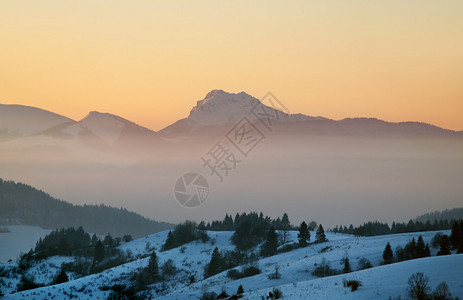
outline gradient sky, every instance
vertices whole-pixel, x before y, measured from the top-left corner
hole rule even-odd
[[[223,89],[230,92],[244,91],[259,98],[270,90],[292,111],[338,119],[357,116],[376,117],[391,121],[417,120],[456,130],[463,130],[463,1],[246,1],[154,1],[150,0],[128,1],[31,1],[1,0],[0,5],[0,103],[14,103],[41,107],[79,120],[91,110],[114,113],[157,131],[178,119],[187,116],[192,106],[212,89]]]

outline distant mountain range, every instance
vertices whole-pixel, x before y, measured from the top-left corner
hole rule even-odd
[[[189,117],[177,121],[158,132],[153,131],[116,115],[92,111],[84,118],[77,122],[66,117],[37,108],[18,105],[0,105],[0,146],[9,149],[25,149],[37,147],[57,147],[78,152],[81,147],[98,151],[132,152],[139,150],[155,149],[176,147],[180,141],[182,145],[195,137],[213,137],[224,133],[245,116],[252,122],[257,122],[259,115],[251,113],[256,105],[261,105],[261,117],[274,116],[273,121],[278,124],[277,134],[288,135],[321,135],[360,136],[364,135],[375,136],[404,136],[463,137],[463,131],[458,132],[419,122],[405,122],[393,123],[371,118],[349,118],[337,121],[321,117],[314,117],[301,114],[290,114],[271,103],[262,103],[257,99],[243,92],[235,94],[219,90],[212,90],[192,108]]]
[[[142,237],[154,233],[173,228],[174,224],[153,221],[133,212],[102,205],[85,205],[83,206],[75,205],[54,198],[44,192],[27,185],[10,181],[4,181],[0,178],[0,224],[8,225],[17,224],[39,226],[45,229],[51,229],[83,226],[86,231],[103,235],[109,233],[113,236],[121,237],[124,235],[129,234],[136,238]]]

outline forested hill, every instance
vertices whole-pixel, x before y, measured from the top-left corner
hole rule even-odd
[[[118,209],[103,205],[88,205],[80,206],[56,199],[44,192],[24,184],[0,179],[0,223],[12,224],[21,223],[19,224],[39,226],[48,229],[75,227],[81,226],[88,232],[105,235],[109,232],[114,236],[121,236],[129,234],[136,238],[164,230],[174,228],[173,224],[153,221],[133,212],[128,211],[125,209]]]
[[[436,211],[424,214],[416,218],[416,221],[426,222],[427,221],[433,222],[437,220],[459,220],[463,219],[463,207],[458,208],[448,209],[441,211]]]

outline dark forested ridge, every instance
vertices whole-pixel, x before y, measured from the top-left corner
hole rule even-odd
[[[24,184],[0,179],[0,221],[7,224],[13,224],[17,223],[38,226],[49,229],[68,227],[77,227],[82,226],[86,231],[103,235],[109,232],[114,235],[119,236],[129,234],[136,238],[164,230],[174,228],[173,224],[153,221],[133,212],[128,211],[125,209],[118,209],[103,205],[88,205],[80,206],[71,204],[54,198],[44,192]]]

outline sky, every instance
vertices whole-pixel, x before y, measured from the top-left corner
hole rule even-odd
[[[0,6],[0,103],[36,106],[79,120],[92,110],[116,114],[156,131],[188,115],[190,109],[212,89],[222,89],[229,92],[244,91],[258,98],[271,91],[293,112],[339,119],[347,117],[375,117],[391,121],[420,121],[455,130],[463,129],[463,1],[279,1],[273,0],[239,1],[154,1],[150,0],[118,1],[81,0],[77,1],[20,1],[2,0]]]

